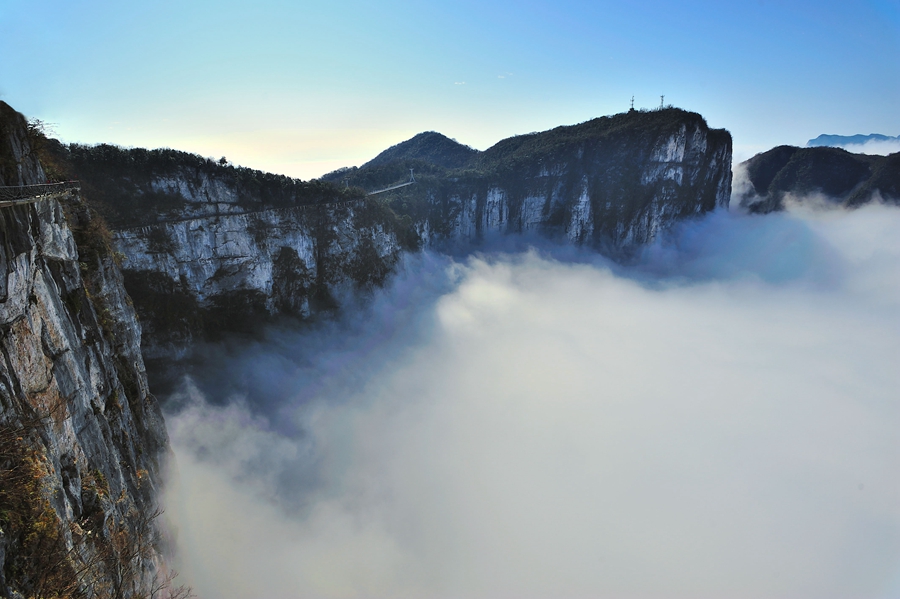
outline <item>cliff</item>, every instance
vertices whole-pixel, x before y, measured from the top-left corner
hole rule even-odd
[[[55,140],[40,136],[40,153],[43,166],[51,178],[62,180],[79,179],[86,196],[111,226],[117,228],[136,226],[182,218],[204,217],[247,212],[264,209],[328,203],[364,197],[362,190],[352,190],[319,181],[306,181],[232,165],[223,157],[217,161],[170,149],[125,149],[105,144],[90,146],[75,144],[64,145]]]
[[[334,309],[349,295],[381,284],[398,260],[408,234],[396,215],[379,203],[357,200],[318,206],[307,206],[185,219],[161,224],[118,230],[115,235],[116,248],[124,257],[126,284],[153,341],[143,348],[148,359],[176,355],[194,340],[215,338],[224,331],[252,332],[276,315],[307,317],[313,313]]]
[[[0,101],[0,186],[16,186],[29,184],[44,183],[46,178],[36,150],[32,145],[33,130],[24,117],[4,102]]]
[[[360,168],[342,170],[326,180],[305,182],[170,150],[126,150],[112,146],[66,146],[47,138],[4,104],[0,153],[3,181],[16,186],[51,179],[79,179],[92,204],[113,224],[113,234],[75,190],[0,209],[2,228],[0,331],[4,358],[0,367],[0,526],[0,594],[42,596],[82,592],[88,596],[139,597],[168,582],[162,533],[154,518],[167,439],[159,409],[148,388],[144,359],[173,359],[195,342],[231,331],[254,332],[265,322],[282,317],[305,318],[337,307],[385,281],[404,251],[461,243],[476,246],[492,235],[530,233],[623,256],[677,221],[729,204],[731,139],[727,131],[710,129],[700,115],[673,109],[622,114],[505,140],[481,153],[431,131],[396,146]],[[418,182],[383,194],[365,195],[405,179],[414,167]]]
[[[177,355],[194,340],[214,337],[224,331],[251,331],[267,320],[286,315],[302,318],[340,305],[346,296],[380,284],[405,250],[463,244],[476,247],[492,234],[529,233],[590,247],[622,257],[677,221],[728,205],[731,182],[731,138],[727,131],[710,129],[700,115],[675,109],[627,113],[504,140],[481,153],[431,131],[387,150],[361,168],[343,169],[314,182],[300,182],[168,150],[124,150],[111,147],[55,146],[54,163],[83,181],[87,188],[100,190],[101,209],[113,219],[116,249],[124,256],[125,279],[146,331],[145,358]],[[413,167],[418,183],[384,194],[364,195],[408,178]]]
[[[149,391],[140,346],[141,333],[110,245],[111,238],[104,225],[83,203],[76,189],[0,208],[0,504],[0,597],[84,596],[89,597],[146,597],[166,586],[170,576],[163,555],[164,539],[156,518],[162,463],[167,453],[167,437],[159,407]],[[0,152],[5,183],[31,184],[43,181],[43,171],[34,156],[23,117],[0,104]]]
[[[506,139],[483,152],[473,152],[462,168],[444,169],[443,157],[451,153],[444,137],[436,149],[422,143],[430,139],[417,136],[358,169],[347,169],[325,176],[329,180],[341,179],[370,190],[382,188],[408,175],[408,169],[413,168],[419,183],[391,196],[389,206],[397,213],[410,215],[426,244],[463,241],[477,243],[487,235],[531,232],[595,248],[610,254],[623,255],[634,247],[652,241],[658,233],[678,220],[728,205],[731,188],[731,138],[727,131],[710,129],[700,115],[677,109],[644,112],[634,111],[546,131]]]
[[[748,185],[734,198],[750,212],[761,213],[783,210],[788,197],[801,202],[813,196],[822,197],[838,205],[855,206],[867,203],[877,197],[887,202],[900,203],[900,153],[885,156],[854,154],[838,148],[826,147],[801,148],[790,146],[780,146],[753,157],[741,164],[746,173]]]

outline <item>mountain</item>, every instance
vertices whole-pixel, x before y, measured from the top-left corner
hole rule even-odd
[[[409,168],[415,168],[417,184],[387,198],[393,211],[412,217],[418,233],[426,244],[478,240],[491,233],[534,233],[600,249],[611,254],[627,253],[628,248],[648,242],[676,220],[727,205],[730,193],[731,138],[727,131],[710,129],[700,115],[676,109],[653,111],[633,111],[547,131],[509,138],[472,157],[463,168],[449,169],[424,161],[412,152],[387,162],[345,171],[343,177],[349,184],[375,191],[407,178]]]
[[[384,282],[405,252],[454,245],[480,248],[497,235],[522,233],[590,247],[623,259],[676,222],[728,204],[731,184],[731,138],[727,131],[710,129],[700,115],[675,109],[628,113],[505,140],[479,153],[435,133],[423,133],[344,175],[351,187],[327,181],[300,181],[175,151],[60,144],[0,102],[0,184],[17,186],[43,183],[47,179],[79,179],[78,185],[6,190],[7,196],[26,195],[28,199],[0,205],[0,368],[0,596],[67,596],[90,587],[97,598],[139,596],[168,581],[164,532],[155,519],[168,442],[159,407],[148,386],[146,363],[182,357],[197,342],[233,331],[252,333],[277,318],[305,318],[333,310]],[[419,182],[372,196],[365,193],[405,180],[413,167]]]
[[[103,220],[81,200],[79,189],[61,185],[28,192],[6,189],[0,213],[0,502],[0,597],[91,597],[102,598],[146,596],[170,580],[164,551],[166,539],[157,520],[163,465],[168,455],[168,440],[159,406],[149,389],[140,347],[141,333]],[[39,138],[21,115],[0,101],[0,185],[37,185],[45,182],[45,172],[37,157]],[[13,192],[31,196],[12,204]]]
[[[382,152],[361,167],[345,167],[322,176],[320,180],[337,183],[344,183],[358,175],[360,170],[366,171],[384,165],[400,162],[419,172],[429,171],[434,167],[445,169],[463,168],[470,163],[481,153],[471,147],[464,145],[437,132],[430,131],[421,133]]]
[[[170,149],[126,149],[106,144],[91,146],[76,144],[64,145],[53,139],[41,137],[41,161],[50,178],[61,180],[78,179],[81,183],[85,194],[113,228],[123,228],[182,218],[214,216],[223,212],[240,212],[333,202],[364,197],[362,190],[349,190],[333,184],[315,180],[306,182],[289,177],[232,165],[223,158],[218,161]]]
[[[853,154],[842,149],[829,147],[799,148],[791,146],[780,146],[753,157],[741,164],[747,175],[749,187],[737,193],[735,198],[751,212],[764,213],[783,209],[788,198],[800,201],[815,195],[845,206],[856,206],[869,202],[876,196],[888,202],[900,203],[900,153],[884,156]]]
[[[861,145],[871,141],[885,142],[896,141],[900,141],[900,136],[893,137],[880,134],[873,134],[865,135],[859,134],[850,136],[826,134],[823,134],[807,142],[807,147],[816,147],[833,146],[840,147],[850,145]]]
[[[199,339],[213,338],[225,331],[255,332],[265,321],[284,316],[304,318],[340,307],[349,296],[382,284],[404,252],[449,245],[477,247],[496,234],[523,233],[586,246],[623,258],[676,222],[728,204],[731,184],[731,138],[727,131],[710,129],[700,115],[676,109],[644,112],[636,111],[504,140],[481,153],[433,132],[421,134],[386,151],[362,167],[330,173],[329,180],[302,182],[170,150],[125,150],[109,146],[89,147],[46,143],[48,170],[81,180],[86,193],[110,219],[126,282],[145,330],[145,359],[169,359]],[[383,194],[365,195],[408,180],[411,167],[418,182]]]
[[[385,150],[373,159],[365,164],[360,168],[368,168],[386,164],[393,161],[402,160],[419,160],[433,165],[451,169],[465,167],[480,153],[476,150],[434,131],[421,133],[406,141]]]

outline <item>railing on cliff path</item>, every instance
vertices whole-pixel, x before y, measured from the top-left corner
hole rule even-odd
[[[265,212],[296,211],[304,212],[313,211],[335,206],[366,202],[367,198],[363,197],[311,204],[298,204],[287,206],[268,206],[236,212],[227,211],[193,215],[185,217],[164,219],[149,223],[127,226],[114,226],[114,234],[126,231],[136,231],[143,234],[148,234],[154,227],[176,223],[198,220],[213,219],[259,214]]]
[[[409,181],[402,183],[393,185],[386,188],[370,192],[365,195],[369,196],[376,195],[408,186],[416,183],[414,175],[414,169],[410,169],[410,177]]]
[[[65,182],[18,186],[0,186],[0,208],[31,203],[35,202],[50,196],[62,194],[72,190],[80,190],[81,184],[77,181],[69,181]],[[408,186],[417,183],[410,168],[410,180],[406,182],[368,193],[365,195],[370,196],[379,194]],[[143,229],[155,225],[185,220],[190,220],[203,217],[199,216],[163,221],[131,227],[123,227],[122,230],[133,229]],[[358,201],[358,199],[352,199],[300,207],[312,207]],[[225,213],[217,216],[232,215],[236,213]]]
[[[80,182],[76,181],[70,181],[66,182],[18,186],[0,186],[0,207],[4,207],[30,203],[43,199],[46,197],[65,193],[71,190],[79,190],[81,186]]]
[[[303,211],[320,209],[324,207],[360,202],[365,202],[367,197],[398,189],[417,183],[414,176],[413,169],[410,169],[410,181],[393,185],[383,189],[366,193],[366,198],[345,199],[314,204],[302,204],[286,207],[270,207],[239,212],[217,212],[209,214],[199,214],[186,217],[160,220],[152,223],[145,223],[138,225],[115,227],[116,233],[127,231],[136,231],[142,234],[149,234],[153,227],[174,223],[211,218],[239,216],[267,211],[288,210],[299,210]]]

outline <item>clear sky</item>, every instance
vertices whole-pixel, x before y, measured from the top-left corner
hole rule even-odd
[[[698,0],[623,2],[556,0],[461,0],[364,2],[356,0],[210,0],[133,2],[102,0],[0,0],[0,98],[28,116],[51,122],[61,140],[143,147],[171,147],[308,179],[345,165],[359,165],[385,148],[424,130],[436,130],[481,150],[504,138],[626,110],[633,94],[636,107],[655,107],[664,93],[666,103],[703,113],[711,125],[732,131],[738,161],[782,143],[801,145],[818,134],[900,133],[900,0],[707,2]]]

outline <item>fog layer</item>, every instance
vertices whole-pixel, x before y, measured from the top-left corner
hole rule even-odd
[[[879,155],[888,155],[893,153],[900,152],[900,140],[870,140],[861,144],[846,144],[840,147],[852,153],[857,153]]]
[[[633,267],[612,266],[596,256],[552,249],[475,256],[461,261],[427,254],[412,258],[391,285],[347,321],[300,332],[272,332],[270,342],[223,350],[218,369],[197,374],[174,399],[181,411],[168,417],[177,461],[168,496],[168,514],[177,528],[183,576],[203,598],[300,597],[892,597],[900,561],[900,368],[900,210],[871,205],[857,211],[793,212],[752,218],[722,211],[686,225],[652,248]]]

